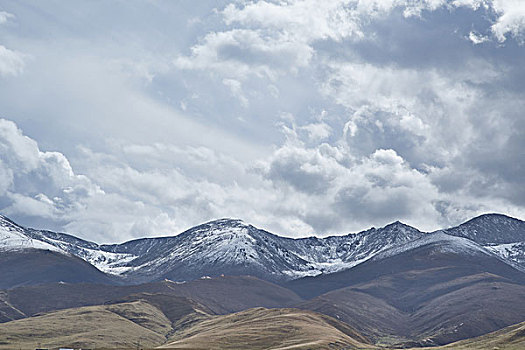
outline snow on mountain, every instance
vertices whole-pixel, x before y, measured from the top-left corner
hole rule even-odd
[[[64,253],[61,249],[55,246],[31,237],[27,235],[25,229],[15,224],[11,221],[3,216],[0,215],[0,250],[14,250],[27,249],[31,248],[58,251]]]
[[[299,239],[281,237],[247,224],[240,220],[228,219],[215,220],[192,228],[176,236],[133,240],[122,244],[102,245],[80,239],[67,234],[23,228],[0,215],[0,249],[19,249],[28,248],[47,249],[78,256],[104,272],[120,276],[129,282],[145,282],[167,278],[177,281],[190,280],[209,275],[253,275],[264,279],[277,281],[340,271],[350,268],[370,259],[398,254],[422,244],[439,243],[442,249],[463,249],[466,253],[479,252],[496,255],[514,266],[525,268],[525,242],[516,240],[522,238],[524,222],[500,215],[486,215],[472,220],[455,228],[430,234],[423,233],[398,221],[382,228],[373,228],[359,233],[323,238],[312,237]]]
[[[447,253],[457,253],[465,255],[492,255],[492,253],[480,245],[466,238],[453,236],[447,234],[441,231],[429,233],[419,238],[402,245],[385,250],[375,257],[377,260],[396,255],[424,246],[433,245],[436,252]]]
[[[250,274],[272,280],[283,280],[334,272],[349,268],[369,259],[383,250],[400,245],[422,236],[421,232],[416,229],[398,222],[379,229],[373,229],[356,234],[351,234],[344,236],[334,236],[322,239],[313,237],[300,239],[294,239],[277,236],[266,231],[258,229],[239,220],[221,219],[198,226],[174,237],[138,240],[111,247],[111,251],[132,253],[141,257],[129,263],[134,266],[124,276],[141,280],[154,275],[180,280],[196,278],[206,274]]]
[[[483,247],[492,252],[513,266],[521,270],[525,271],[525,242],[515,242],[517,243],[512,243],[493,245],[487,245]]]
[[[305,260],[310,262],[314,268],[315,274],[336,272],[345,269],[350,268],[367,260],[384,250],[402,245],[420,237],[425,234],[412,227],[398,222],[396,222],[379,229],[374,228],[355,234],[350,234],[343,236],[333,236],[322,239],[316,238],[309,238],[283,241],[283,245]]]
[[[125,265],[130,261],[137,257],[130,254],[118,254],[102,250],[98,244],[91,242],[82,240],[71,235],[49,231],[30,229],[32,228],[25,228],[13,222],[4,216],[0,215],[0,250],[17,250],[30,248],[55,251],[64,254],[69,254],[77,256],[90,263],[105,273],[118,274],[128,271],[131,267]]]
[[[456,227],[444,230],[445,234],[467,238],[481,245],[513,266],[521,270],[525,271],[525,222],[505,215],[497,214],[485,214],[472,219]]]
[[[168,237],[140,239],[114,245],[102,245],[82,240],[67,234],[27,229],[10,222],[14,230],[24,235],[24,240],[30,242],[41,249],[50,249],[75,255],[85,260],[104,272],[121,276],[132,281],[146,281],[154,279],[167,278],[181,280],[198,278],[204,275],[237,274],[250,274],[272,280],[290,279],[334,272],[349,268],[369,259],[385,249],[405,243],[419,237],[423,234],[414,228],[397,222],[380,229],[372,229],[356,234],[349,234],[345,236],[334,236],[322,239],[313,237],[300,239],[280,237],[238,220],[228,219],[221,219],[197,226],[176,236]]]
[[[505,215],[497,214],[485,214],[472,219],[456,227],[444,230],[445,233],[455,236],[464,237],[482,245],[490,245],[510,243],[521,242],[525,242],[525,222]]]
[[[129,253],[140,256],[129,264],[134,267],[123,276],[132,279],[142,280],[153,277],[180,280],[199,278],[204,275],[237,274],[250,274],[271,279],[281,279],[284,271],[293,271],[300,274],[316,273],[310,263],[285,248],[280,242],[286,239],[258,229],[239,220],[222,219],[200,225],[182,233],[178,236],[137,240],[118,245],[103,247],[115,253]]]

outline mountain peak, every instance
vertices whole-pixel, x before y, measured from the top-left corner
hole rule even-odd
[[[462,224],[485,222],[489,221],[490,222],[496,222],[500,223],[506,221],[522,221],[520,220],[504,214],[496,213],[486,213],[473,218]]]
[[[214,235],[221,235],[226,233],[237,234],[245,234],[250,225],[239,219],[226,218],[223,218],[210,221],[194,227],[188,230],[183,233],[190,233],[193,235],[200,233],[204,233]]]
[[[403,230],[418,231],[417,229],[398,220],[396,221],[391,223],[387,225],[382,228],[383,230],[394,229],[399,230]]]
[[[204,223],[203,225],[227,226],[238,226],[242,225],[244,226],[248,226],[244,221],[240,219],[230,218],[222,218],[214,220]]]
[[[525,222],[515,218],[501,214],[490,213],[481,215],[470,220],[456,227],[445,230],[446,234],[468,238],[480,244],[485,245],[502,244],[520,242],[525,241]]]

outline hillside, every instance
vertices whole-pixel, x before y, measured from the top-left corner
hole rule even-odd
[[[257,350],[268,349],[312,349],[325,349],[332,348],[337,349],[358,347],[362,349],[373,348],[366,339],[349,326],[330,317],[311,312],[294,309],[270,309],[256,308],[233,314],[211,318],[174,334],[168,343],[162,346],[163,349],[222,349],[226,350],[243,349]]]
[[[250,276],[227,276],[223,277],[201,279],[185,283],[178,283],[167,281],[128,286],[120,286],[78,283],[58,283],[33,286],[27,286],[0,291],[0,322],[28,317],[39,313],[62,309],[111,303],[127,298],[131,295],[144,294],[158,294],[167,296],[188,298],[197,303],[211,313],[220,314],[235,312],[254,307],[281,307],[292,306],[303,300],[293,292],[280,286]]]
[[[487,349],[508,350],[520,350],[525,349],[525,322],[519,323],[488,334],[478,337],[453,343],[443,346],[427,348],[415,348],[411,350],[439,350],[446,349],[469,350]]]
[[[86,348],[117,347],[136,347],[139,341],[145,347],[153,347],[164,343],[168,334],[172,330],[170,320],[159,310],[150,304],[142,301],[109,305],[93,306],[63,310],[2,324],[0,328],[0,349],[7,349],[12,350],[13,348],[32,349],[39,347],[51,348],[55,347]]]
[[[333,274],[292,281],[286,285],[308,300],[298,306],[332,316],[347,323],[379,344],[401,344],[438,345],[481,335],[524,320],[525,310],[525,275],[470,243],[465,247],[465,239],[451,240],[445,242],[437,240],[420,245],[414,244],[412,249],[369,261],[349,270]]]
[[[105,274],[87,262],[73,255],[65,254],[52,250],[29,248],[30,249],[17,250],[0,251],[0,289],[5,289],[27,285],[32,285],[55,282],[59,282],[80,283],[80,282],[93,283],[115,284],[119,282],[111,276]]]

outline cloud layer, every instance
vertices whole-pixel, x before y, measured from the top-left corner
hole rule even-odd
[[[500,212],[525,217],[524,168],[524,50],[525,7],[517,0],[388,0],[348,0],[328,1],[282,1],[188,2],[130,2],[124,7],[116,1],[103,8],[96,4],[83,4],[75,11],[71,4],[28,5],[0,2],[0,103],[3,107],[0,123],[0,211],[28,225],[64,230],[101,242],[118,241],[135,237],[176,233],[190,226],[219,217],[236,217],[289,236],[341,234],[400,220],[429,231],[454,224],[484,212]],[[111,13],[122,13],[117,20]]]

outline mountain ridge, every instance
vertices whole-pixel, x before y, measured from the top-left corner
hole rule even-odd
[[[250,275],[276,282],[336,272],[351,268],[371,259],[401,251],[423,238],[431,239],[443,235],[461,245],[467,240],[475,244],[487,254],[496,256],[516,268],[525,270],[525,222],[502,214],[484,214],[455,227],[426,233],[399,221],[381,227],[339,236],[295,238],[283,237],[251,225],[239,219],[225,218],[210,221],[186,230],[179,235],[137,239],[118,244],[99,244],[81,239],[69,234],[22,227],[4,216],[0,215],[0,250],[7,250],[31,248],[49,250],[81,258],[104,273],[119,277],[126,283],[142,283],[166,278],[178,281],[192,280],[207,275],[218,276],[223,274],[238,275]],[[491,232],[495,232],[494,241],[490,241]]]
[[[120,243],[98,243],[81,238],[69,233],[59,232],[42,229],[42,230],[18,224],[7,216],[0,213],[0,226],[6,222],[13,226],[21,227],[27,230],[32,231],[46,233],[53,235],[67,236],[88,246],[94,245],[101,247],[109,247],[126,244],[138,241],[173,238],[190,232],[199,227],[211,225],[219,223],[239,223],[248,226],[256,227],[239,218],[234,218],[226,217],[210,220],[187,229],[177,234],[171,235],[166,235],[150,237],[143,237],[131,239]],[[505,219],[520,223],[525,226],[525,221],[505,214],[497,213],[485,213],[474,217],[462,223],[452,227],[430,231],[422,231],[411,225],[405,223],[399,220],[386,224],[379,228],[384,228],[400,226],[418,230],[418,231],[429,234],[444,231],[451,235],[458,228],[462,227],[488,219]],[[321,240],[356,235],[379,229],[374,226],[370,228],[355,232],[331,235],[320,237],[314,235],[303,237],[290,237],[272,233],[263,229],[259,229],[275,236],[282,238],[294,240],[317,239]]]

